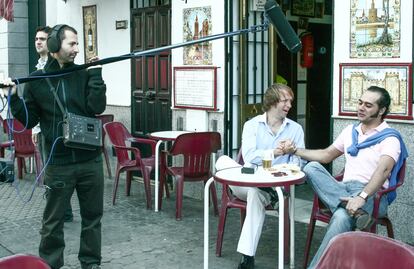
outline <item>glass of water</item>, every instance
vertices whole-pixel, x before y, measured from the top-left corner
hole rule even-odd
[[[298,166],[300,169],[301,167],[301,163],[302,165],[301,158],[298,156],[294,155],[290,155],[289,160],[289,164],[294,164]]]

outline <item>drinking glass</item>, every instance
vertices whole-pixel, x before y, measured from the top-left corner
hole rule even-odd
[[[301,167],[301,158],[298,156],[294,155],[290,155],[289,160],[289,164],[294,164],[298,166],[300,169]]]
[[[262,162],[263,169],[268,169],[272,167],[273,157],[273,150],[265,150],[263,155]]]

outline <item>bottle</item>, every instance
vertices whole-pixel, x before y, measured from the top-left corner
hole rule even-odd
[[[91,19],[89,22],[89,28],[87,32],[87,43],[88,49],[89,51],[93,51],[93,41],[92,43],[93,39],[92,32]]]

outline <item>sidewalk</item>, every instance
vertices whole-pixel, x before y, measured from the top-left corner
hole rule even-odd
[[[121,179],[115,207],[111,205],[113,180],[105,177],[104,215],[102,222],[102,269],[120,268],[127,269],[146,268],[150,269],[167,268],[177,269],[188,268],[203,268],[203,201],[184,197],[182,221],[175,221],[175,193],[171,192],[172,198],[163,200],[163,208],[159,213],[145,209],[145,200],[143,184],[133,180],[130,197],[125,196],[124,185],[125,180]],[[36,187],[32,200],[25,203],[18,197],[16,189],[9,184],[0,184],[0,257],[6,256],[17,253],[27,253],[38,255],[38,246],[40,239],[39,231],[44,204],[42,188]],[[240,227],[240,218],[239,211],[235,209],[230,209],[228,214],[221,258],[215,256],[215,244],[218,218],[214,217],[211,210],[210,221],[209,262],[210,268],[236,268],[240,257],[236,250]],[[307,224],[303,223],[308,221],[311,205],[310,199],[312,195],[307,184],[296,187],[296,264],[295,268],[302,268],[304,246],[306,238]],[[256,256],[256,269],[277,268],[277,217],[270,215],[266,217]],[[65,269],[80,268],[77,253],[79,244],[80,224],[79,207],[76,196],[71,199],[74,212],[74,222],[65,224],[65,238],[66,242],[65,257]],[[33,187],[33,175],[28,174],[25,180],[19,180],[19,191],[22,199],[27,199]],[[320,242],[326,229],[320,227],[316,227],[313,244],[313,254]]]

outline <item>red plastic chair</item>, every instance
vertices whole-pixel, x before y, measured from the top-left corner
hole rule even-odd
[[[108,177],[111,178],[112,178],[109,156],[105,146],[105,141],[106,133],[103,127],[102,132],[102,151],[104,155],[108,173]],[[106,123],[115,121],[114,120],[114,115],[112,114],[103,114],[99,115],[96,115],[96,118],[100,119],[102,123],[102,126]]]
[[[404,160],[404,162],[398,173],[398,182],[396,186],[385,189],[379,190],[376,194],[374,198],[374,205],[372,215],[375,221],[370,230],[371,233],[376,233],[377,227],[378,224],[386,226],[388,237],[394,238],[393,226],[388,216],[385,216],[380,218],[378,217],[380,200],[383,195],[390,192],[395,190],[399,187],[404,183],[405,171],[406,164]],[[309,257],[310,248],[313,236],[316,221],[318,220],[329,224],[332,214],[328,208],[321,202],[316,194],[314,196],[313,206],[308,227],[307,238],[305,248],[304,268],[307,268]],[[339,181],[342,181],[343,177],[343,172],[334,177]]]
[[[243,226],[246,214],[246,201],[240,199],[233,195],[228,185],[226,184],[222,184],[222,192],[221,205],[219,217],[217,237],[216,244],[216,256],[221,257],[222,246],[224,234],[227,212],[229,208],[236,208],[240,209],[240,227]],[[288,260],[289,250],[288,248],[289,244],[289,240],[290,230],[287,222],[284,226],[285,230],[285,240],[284,244],[285,248],[285,260]],[[242,155],[242,150],[240,149],[236,158],[236,162],[243,166],[244,162]],[[285,217],[286,223],[288,219],[288,209],[289,201],[286,197],[285,202]],[[266,207],[266,210],[276,210],[270,205]],[[289,188],[285,188],[286,191],[289,191]]]
[[[163,189],[165,185],[165,180],[167,173],[176,179],[176,219],[180,220],[182,216],[182,206],[184,182],[187,181],[202,181],[205,183],[212,176],[211,169],[211,155],[221,148],[221,135],[217,132],[196,132],[179,135],[168,152],[164,151],[162,152],[160,170],[159,204],[161,210],[162,202]],[[168,155],[172,156],[183,155],[183,166],[174,166],[168,167],[166,163],[167,157]],[[218,216],[217,198],[216,189],[214,183],[210,187],[215,213]]]
[[[33,255],[25,254],[16,254],[14,255],[1,258],[0,259],[0,269],[50,269],[51,267],[41,258]]]
[[[23,174],[23,169],[25,169],[25,158],[34,157],[35,161],[36,169],[36,175],[38,176],[41,170],[42,166],[42,162],[40,156],[40,154],[36,154],[36,150],[32,140],[32,130],[28,129],[24,130],[25,126],[16,119],[6,120],[8,123],[4,122],[7,133],[9,129],[9,125],[13,126],[14,156],[13,158],[17,158],[18,172],[18,178],[22,180]]]
[[[117,190],[118,188],[120,173],[126,171],[126,195],[130,196],[130,191],[132,176],[132,171],[141,171],[144,183],[147,205],[147,209],[151,209],[151,197],[150,174],[155,166],[155,152],[156,140],[133,137],[122,123],[118,122],[110,122],[105,124],[104,125],[104,129],[115,149],[117,158],[117,165],[115,179],[114,183],[112,204],[115,204]],[[134,147],[126,147],[126,141],[140,143],[150,145],[152,150],[152,155],[147,158],[142,158],[139,149]],[[131,158],[129,153],[133,153],[134,159]]]
[[[0,142],[0,157],[3,158],[5,157],[5,149],[10,148],[14,145],[14,141],[12,140],[8,140]],[[8,137],[8,132],[7,121],[0,116],[0,120],[3,127],[3,131],[6,137],[7,135]]]
[[[414,268],[414,248],[401,242],[388,238],[374,234],[361,232],[348,232],[335,236],[328,245],[316,267],[318,269],[385,269],[394,268],[405,269]]]

